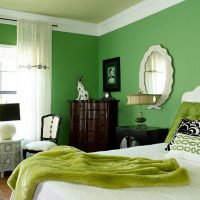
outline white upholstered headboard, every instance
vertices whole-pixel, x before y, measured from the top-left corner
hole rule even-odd
[[[193,91],[187,92],[183,94],[182,99],[182,103],[183,101],[190,102],[200,102],[200,86],[197,86]]]

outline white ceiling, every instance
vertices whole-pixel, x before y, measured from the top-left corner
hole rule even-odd
[[[0,8],[8,9],[44,15],[55,17],[64,18],[82,21],[84,22],[97,23],[101,22],[135,5],[144,0],[0,0]]]

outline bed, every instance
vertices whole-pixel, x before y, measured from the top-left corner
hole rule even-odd
[[[197,154],[193,160],[193,156],[188,156],[188,154],[179,156],[174,148],[176,147],[176,140],[179,141],[179,136],[182,137],[200,138],[193,135],[189,136],[178,133],[176,137],[170,147],[171,149],[170,151],[166,151],[167,143],[163,143],[145,146],[140,146],[123,149],[106,151],[102,152],[98,152],[95,154],[113,155],[135,157],[144,157],[152,159],[167,159],[173,156],[177,160],[181,167],[184,167],[188,170],[190,178],[190,184],[185,186],[167,187],[162,186],[160,187],[139,187],[119,189],[106,189],[98,187],[90,186],[82,184],[77,184],[59,181],[45,181],[38,184],[34,194],[33,200],[53,200],[57,199],[62,200],[108,200],[152,200],[156,199],[163,200],[196,200],[200,199],[200,195],[199,191],[200,185],[200,159]],[[193,91],[185,93],[182,98],[183,104],[182,108],[180,108],[173,125],[166,140],[168,143],[173,137],[174,133],[180,124],[182,118],[186,118],[187,117],[193,120],[200,120],[200,103],[194,103],[191,107],[190,103],[183,103],[186,102],[200,102],[200,86]],[[14,193],[12,193],[11,200],[14,200]],[[169,152],[175,152],[174,154],[170,154]]]

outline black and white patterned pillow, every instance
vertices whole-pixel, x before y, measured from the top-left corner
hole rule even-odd
[[[176,136],[176,137],[173,144],[172,143],[171,148],[168,154],[166,155],[170,158],[179,158],[188,160],[200,163],[200,138],[199,136],[195,136],[178,133]]]
[[[193,120],[185,118],[184,118],[179,125],[172,139],[168,144],[165,150],[171,151],[170,150],[170,146],[173,144],[177,134],[179,133],[195,136],[199,136],[200,138],[200,120]]]

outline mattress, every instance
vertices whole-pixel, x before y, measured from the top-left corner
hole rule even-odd
[[[191,182],[188,186],[166,187],[140,187],[124,189],[105,189],[92,186],[83,185],[57,181],[49,181],[41,182],[37,187],[34,196],[33,200],[56,200],[54,199],[63,200],[200,200],[200,194],[199,190],[200,186],[200,164],[195,162],[190,161],[181,159],[177,159],[177,160],[181,166],[187,168],[190,176]],[[169,158],[167,154],[168,152],[164,150],[166,146],[166,143],[162,143],[158,144],[144,146],[140,146],[122,149],[109,151],[97,152],[98,154],[111,155],[115,155],[135,157],[144,157],[152,159],[165,159]],[[14,200],[14,194],[11,195],[11,200]]]

